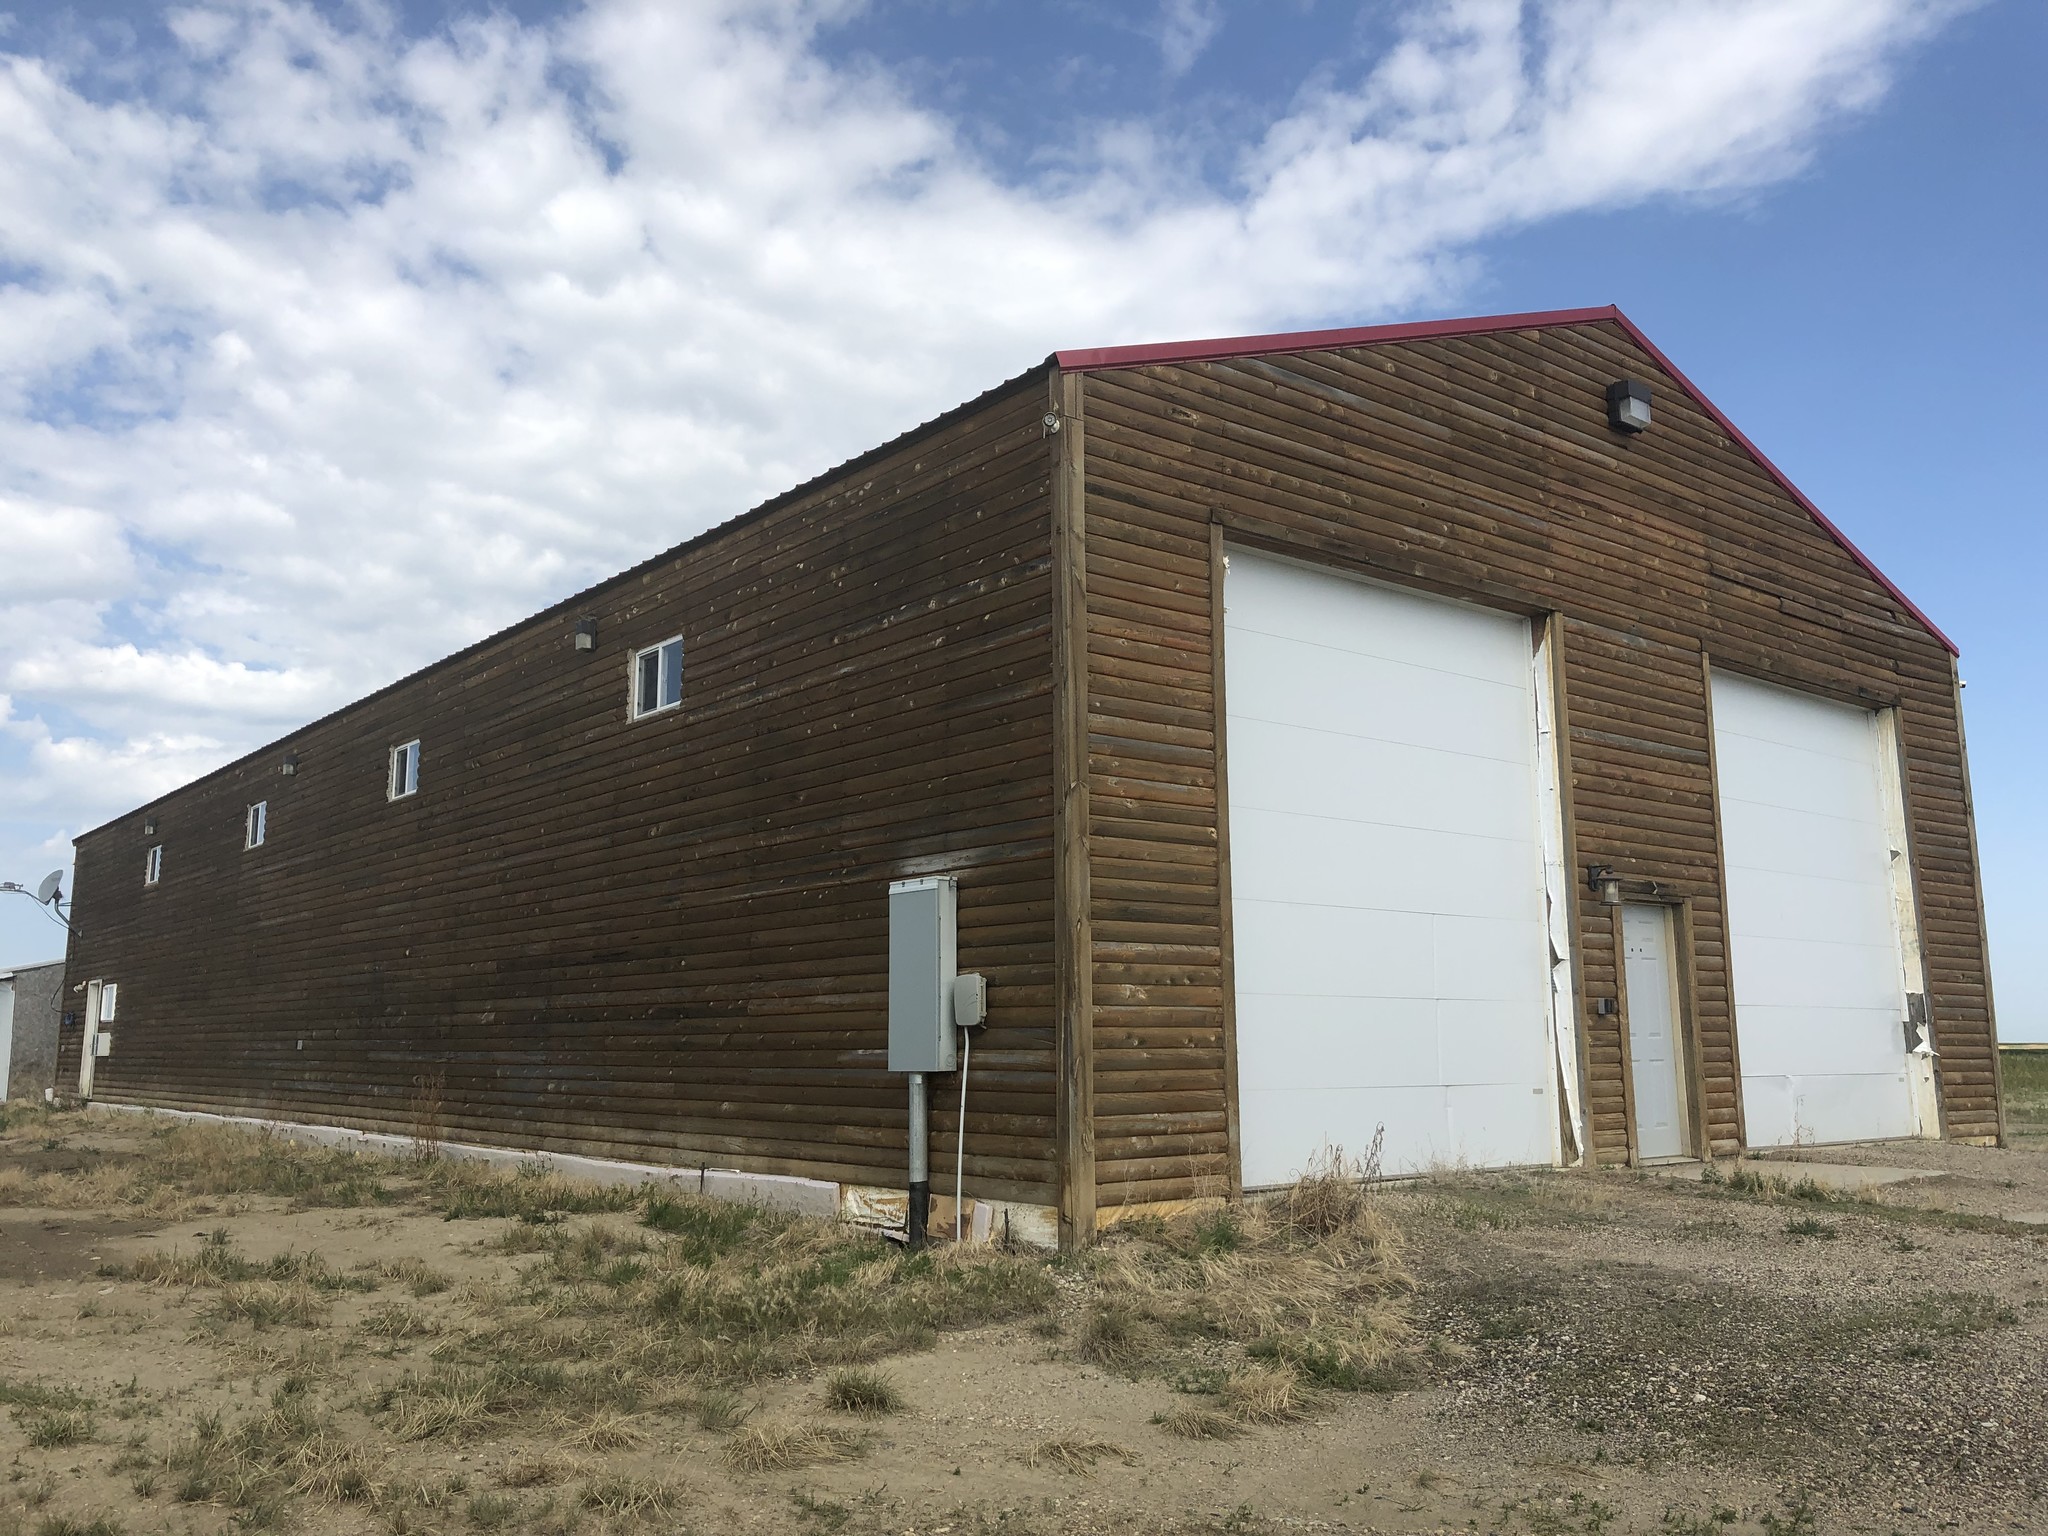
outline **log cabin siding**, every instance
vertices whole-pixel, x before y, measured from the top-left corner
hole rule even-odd
[[[903,1081],[885,1070],[886,881],[911,874],[960,875],[960,965],[990,976],[991,1027],[972,1055],[967,1192],[1059,1207],[1063,1242],[1086,1242],[1097,1214],[1235,1189],[1238,1161],[1220,571],[1226,540],[1530,616],[1549,638],[1569,866],[1603,864],[1677,902],[1695,1138],[1719,1154],[1744,1143],[1708,679],[1718,667],[1897,714],[1946,1135],[1994,1138],[2000,1100],[1954,660],[1942,641],[1619,322],[1575,316],[1543,325],[1171,362],[1042,368],[815,482],[80,839],[70,983],[101,976],[123,987],[98,1097],[677,1164],[900,1186],[904,1157]],[[1578,891],[1571,916],[1587,1150],[1606,1163],[1633,1158],[1626,1030],[1591,1003],[1618,994],[1615,912]],[[650,720],[629,719],[627,666],[635,650],[681,633],[686,644],[684,704]],[[1607,428],[1604,388],[1624,375],[1653,384],[1656,424],[1637,438]],[[386,802],[385,753],[415,735],[424,743],[418,796]],[[934,1160],[952,1157],[954,1083],[933,1091]],[[243,808],[270,803],[266,846],[243,852]],[[163,883],[145,891],[141,863],[151,842],[166,847]],[[595,652],[570,648],[577,619],[598,620]]]
[[[95,1096],[110,1102],[237,1113],[513,1146],[893,1186],[901,1183],[905,1131],[902,1080],[884,1070],[887,881],[942,869],[960,875],[960,961],[990,976],[990,1027],[975,1054],[966,1172],[984,1196],[1053,1203],[1050,479],[1041,371],[897,446],[453,658],[79,840],[71,976],[120,982],[113,1054],[98,1064]],[[676,633],[686,640],[683,706],[639,721],[628,717],[630,656]],[[418,794],[386,802],[386,751],[413,736],[423,742]],[[269,801],[267,843],[243,851],[244,806]],[[950,1157],[955,1114],[934,1094],[934,1157]],[[143,889],[144,850],[166,847],[162,883]],[[571,648],[576,619],[598,620],[594,651]],[[68,1081],[76,1082],[79,1030],[68,1035]]]
[[[1742,1145],[1741,1102],[1722,896],[1707,675],[1709,663],[1864,705],[1899,707],[1947,1134],[1982,1138],[1998,1133],[1993,1033],[1951,653],[1616,322],[1594,322],[1194,362],[1103,366],[1087,373],[1087,548],[1098,1199],[1103,1207],[1190,1197],[1231,1177],[1222,812],[1219,808],[1211,528],[1236,541],[1519,612],[1562,614],[1562,699],[1577,863],[1603,863],[1686,901],[1697,1115],[1717,1153]],[[1625,1042],[1618,1014],[1580,1017],[1591,1150],[1603,1162],[1629,1157]],[[1581,900],[1577,926],[1582,997],[1615,996],[1614,924],[1606,908]],[[1627,438],[1606,425],[1604,388],[1621,376],[1648,380],[1657,395],[1654,428]]]

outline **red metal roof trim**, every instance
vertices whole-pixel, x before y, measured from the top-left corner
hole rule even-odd
[[[1053,358],[1062,370],[1084,372],[1313,350],[1319,350],[1610,321],[1617,323],[1733,441],[1749,454],[1795,502],[1952,655],[1960,655],[1957,645],[1886,575],[1614,305],[1587,308],[1180,342],[1058,351]]]

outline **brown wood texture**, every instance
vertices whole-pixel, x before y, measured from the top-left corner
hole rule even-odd
[[[1686,903],[1699,1116],[1712,1152],[1734,1152],[1743,1135],[1721,884],[1705,663],[1867,705],[1900,707],[1947,1121],[1955,1136],[1997,1134],[1996,1062],[1959,725],[1947,651],[1614,323],[1598,323],[1337,350],[1107,370],[1088,376],[1088,497],[1099,1200],[1105,1205],[1184,1198],[1224,1179],[1228,1162],[1212,599],[1203,545],[1217,523],[1234,539],[1514,611],[1555,614],[1575,862],[1601,863]],[[1581,1012],[1589,1134],[1597,1160],[1627,1159],[1625,1052],[1618,1017]],[[1577,972],[1582,1001],[1617,994],[1612,914],[1579,903]],[[1628,438],[1606,426],[1604,387],[1620,376],[1647,379],[1657,396],[1653,428]]]
[[[1095,1237],[1096,1185],[1093,992],[1088,731],[1087,526],[1083,474],[1085,458],[1085,400],[1080,378],[1055,371],[1048,380],[1046,422],[1056,428],[1051,438],[1051,626],[1053,651],[1052,766],[1053,777],[1056,1124],[1060,1240],[1063,1250],[1083,1247]]]
[[[959,960],[990,977],[990,1026],[974,1053],[965,1163],[968,1194],[1051,1203],[1055,1197],[1051,496],[1040,371],[876,455],[395,686],[148,808],[80,840],[71,975],[121,983],[113,1054],[98,1064],[97,1097],[131,1104],[214,1110],[652,1161],[895,1185],[904,1178],[904,1094],[885,1066],[887,881],[946,871],[960,877]],[[634,650],[680,633],[686,644],[684,704],[641,721],[629,718],[627,675]],[[415,735],[423,742],[418,795],[386,801],[386,751]],[[955,1093],[934,1085],[934,1161],[952,1159]],[[243,851],[243,810],[258,798],[270,805],[267,843]],[[163,881],[145,891],[141,863],[148,843],[165,845]],[[598,621],[596,649],[571,648],[576,619]],[[300,757],[294,777],[277,771],[287,746]]]

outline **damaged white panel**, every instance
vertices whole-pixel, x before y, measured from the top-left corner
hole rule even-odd
[[[1558,1132],[1555,1160],[1560,1164],[1583,1162],[1587,1141],[1580,1077],[1577,1009],[1573,970],[1572,877],[1564,844],[1561,755],[1548,634],[1539,629],[1532,674],[1537,733],[1536,774],[1538,794],[1538,824],[1543,840],[1545,919],[1550,971],[1549,1026],[1565,1115]]]

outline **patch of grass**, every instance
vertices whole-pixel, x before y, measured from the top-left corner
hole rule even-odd
[[[23,1410],[51,1410],[90,1409],[94,1400],[71,1386],[0,1378],[0,1403],[13,1407],[18,1421]]]
[[[1232,1438],[1244,1432],[1244,1421],[1232,1416],[1201,1405],[1188,1404],[1154,1415],[1152,1422],[1172,1434],[1186,1439],[1203,1440]]]
[[[205,1315],[220,1322],[247,1322],[259,1329],[275,1326],[317,1327],[326,1323],[327,1301],[305,1281],[252,1281],[227,1283]]]
[[[1233,1373],[1223,1384],[1217,1396],[1225,1410],[1245,1422],[1266,1425],[1294,1422],[1306,1416],[1311,1402],[1300,1381],[1291,1370],[1254,1368]]]
[[[448,1290],[453,1283],[447,1276],[414,1256],[358,1266],[381,1278],[400,1282],[406,1285],[414,1297],[422,1299]]]
[[[1081,1264],[1083,1310],[1073,1348],[1076,1356],[1124,1374],[1178,1376],[1231,1359],[1234,1350],[1282,1366],[1310,1382],[1339,1390],[1381,1390],[1407,1381],[1415,1348],[1409,1317],[1409,1282],[1400,1264],[1395,1231],[1375,1198],[1372,1171],[1333,1152],[1295,1187],[1267,1200],[1120,1225]]]
[[[378,1337],[395,1340],[411,1339],[431,1336],[440,1332],[440,1326],[419,1309],[399,1302],[389,1302],[376,1307],[357,1324],[360,1331]]]
[[[806,1466],[855,1459],[865,1448],[865,1438],[835,1427],[773,1422],[742,1427],[727,1442],[721,1457],[732,1470],[750,1472],[789,1470]]]
[[[1719,1505],[1709,1512],[1701,1513],[1670,1506],[1666,1509],[1659,1527],[1660,1536],[1726,1536],[1726,1529],[1738,1522],[1739,1514],[1733,1509]]]
[[[489,1379],[460,1373],[437,1375],[425,1382],[411,1381],[393,1393],[386,1428],[395,1439],[408,1443],[443,1438],[466,1439],[502,1418],[512,1405],[508,1395]]]
[[[536,1162],[521,1163],[513,1173],[501,1173],[475,1161],[438,1159],[418,1170],[422,1194],[449,1219],[512,1218],[537,1222],[551,1216],[626,1211],[641,1203],[641,1190],[629,1185],[598,1185],[569,1179]]]
[[[1109,1302],[1093,1309],[1084,1321],[1074,1347],[1077,1357],[1119,1372],[1134,1373],[1157,1357],[1167,1336],[1159,1324],[1128,1304]]]
[[[1091,1475],[1101,1461],[1113,1459],[1129,1466],[1138,1460],[1133,1452],[1113,1442],[1069,1436],[1059,1436],[1040,1441],[1023,1459],[1033,1468],[1046,1468],[1079,1475]]]
[[[260,1281],[297,1284],[321,1293],[374,1290],[377,1282],[368,1275],[336,1272],[317,1254],[284,1253],[258,1264],[237,1252],[227,1231],[221,1227],[207,1236],[196,1251],[185,1253],[175,1249],[144,1254],[129,1265],[102,1265],[98,1272],[103,1276],[163,1285],[207,1286]]]
[[[577,1449],[595,1452],[613,1451],[639,1444],[644,1437],[636,1420],[631,1416],[607,1409],[601,1409],[582,1421],[571,1421],[563,1426],[562,1442]]]
[[[708,1263],[736,1251],[748,1240],[765,1211],[755,1205],[654,1192],[646,1197],[640,1218],[643,1225],[677,1240],[676,1251],[691,1262]]]
[[[539,1454],[517,1458],[508,1463],[500,1475],[500,1480],[506,1487],[521,1488],[545,1486],[562,1481],[573,1475],[577,1469],[574,1465],[553,1454],[544,1452]]]
[[[469,1498],[465,1511],[469,1523],[478,1530],[493,1531],[509,1525],[519,1514],[519,1501],[505,1494],[477,1493]]]
[[[126,1527],[103,1513],[84,1520],[66,1516],[47,1516],[36,1525],[36,1536],[123,1536]]]
[[[2048,1137],[2048,1050],[2007,1048],[2000,1050],[2001,1075],[2008,1135],[2016,1144],[2037,1142]]]
[[[1839,1237],[1839,1229],[1836,1225],[1811,1216],[1801,1216],[1788,1221],[1783,1230],[1790,1236],[1805,1238],[1833,1239]]]
[[[60,1450],[65,1446],[79,1446],[92,1439],[95,1402],[72,1386],[50,1386],[44,1383],[0,1378],[0,1402],[12,1406],[12,1419],[29,1444],[40,1450]]]
[[[623,1476],[609,1476],[592,1481],[581,1490],[577,1501],[584,1507],[608,1518],[653,1516],[670,1513],[684,1501],[685,1491],[680,1485],[648,1479]]]
[[[30,1446],[40,1449],[56,1449],[80,1444],[92,1439],[94,1424],[90,1413],[82,1409],[50,1409],[26,1413],[16,1418]]]
[[[900,1412],[905,1405],[901,1391],[890,1377],[876,1370],[861,1368],[845,1368],[834,1372],[827,1378],[824,1395],[829,1406],[839,1411],[864,1415],[879,1415]]]
[[[269,1408],[228,1428],[218,1414],[201,1415],[165,1455],[163,1467],[178,1501],[220,1503],[275,1519],[286,1496],[307,1495],[335,1502],[371,1502],[379,1496],[382,1458],[376,1451],[344,1436],[296,1382],[273,1394]]]
[[[738,1393],[721,1387],[709,1387],[698,1393],[694,1405],[699,1424],[706,1432],[721,1433],[739,1428],[750,1418],[756,1409]]]
[[[846,1504],[812,1495],[802,1490],[791,1490],[792,1504],[801,1518],[811,1527],[827,1532],[835,1532],[845,1527],[851,1519],[853,1511]]]

